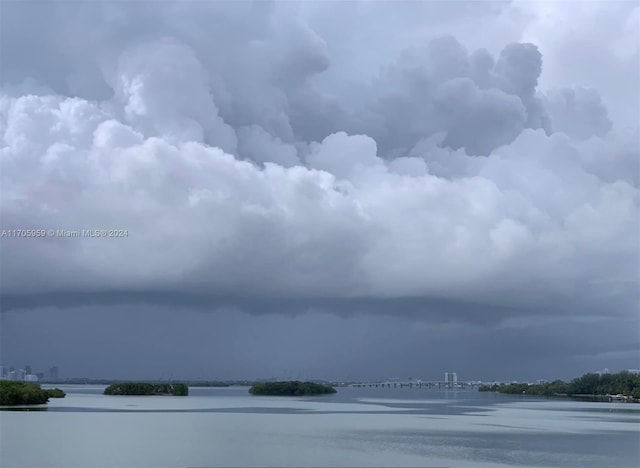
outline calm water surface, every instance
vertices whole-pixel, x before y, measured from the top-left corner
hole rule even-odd
[[[640,405],[535,399],[458,390],[339,388],[337,394],[313,398],[255,397],[249,395],[247,387],[211,388],[191,388],[189,397],[102,396],[103,386],[61,386],[68,393],[65,399],[51,399],[45,411],[0,411],[0,467],[209,467],[232,466],[346,466],[552,467],[640,467]]]

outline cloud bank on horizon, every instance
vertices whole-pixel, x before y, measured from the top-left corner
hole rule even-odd
[[[20,304],[20,298],[47,294],[104,296],[113,292],[193,296],[308,301],[330,310],[337,303],[364,303],[363,311],[379,298],[393,304],[382,312],[426,316],[442,304],[465,309],[459,320],[495,307],[505,311],[500,317],[524,314],[638,315],[640,171],[638,108],[638,5],[634,2],[580,5],[499,2],[407,3],[399,7],[384,3],[160,2],[33,3],[12,2],[2,5],[2,93],[0,97],[2,229],[127,229],[129,237],[116,239],[2,238],[2,294]],[[408,300],[411,304],[396,308],[396,301]]]

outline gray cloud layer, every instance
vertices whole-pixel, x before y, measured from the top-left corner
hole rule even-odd
[[[573,317],[638,319],[639,158],[637,120],[612,121],[606,106],[607,95],[621,110],[615,76],[602,92],[575,82],[538,86],[545,76],[544,50],[504,28],[505,16],[522,25],[527,37],[547,29],[528,5],[495,2],[405,4],[397,8],[378,2],[336,4],[334,17],[321,4],[192,2],[103,2],[89,4],[57,3],[3,4],[1,125],[2,131],[2,229],[128,229],[128,237],[118,239],[2,238],[3,310],[144,302],[210,310],[229,306],[252,312],[305,312],[365,313],[489,325],[534,317],[555,317],[568,324]],[[613,38],[603,35],[621,50],[607,59],[624,67],[638,63],[638,47],[623,34]],[[482,48],[468,48],[475,33],[461,28],[482,17],[507,39],[487,36]],[[622,4],[610,22],[638,17],[638,7]],[[385,19],[383,30],[401,32],[384,43],[370,26]],[[428,38],[415,16],[432,19],[434,34]],[[638,79],[619,82],[637,96]]]

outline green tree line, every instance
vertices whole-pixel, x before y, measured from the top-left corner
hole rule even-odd
[[[161,383],[139,382],[122,382],[109,385],[103,392],[106,395],[163,395],[186,396],[188,395],[188,385],[181,383]]]
[[[290,381],[280,381],[278,382],[269,382],[257,383],[252,386],[249,391],[252,395],[290,396],[318,395],[319,394],[332,394],[337,392],[333,387],[312,382]]]
[[[547,383],[528,385],[530,384],[523,383],[484,385],[479,387],[479,391],[489,391],[507,394],[521,394],[543,396],[553,396],[564,395],[568,396],[579,395],[612,395],[621,394],[635,398],[640,400],[640,375],[624,371],[613,374],[601,374],[589,373],[574,379],[569,383],[559,380]]]
[[[64,398],[65,392],[58,388],[50,389],[42,389],[39,384],[23,382],[7,381],[0,381],[0,406],[17,405],[31,405],[48,403],[49,398]]]
[[[188,380],[187,385],[191,387],[229,387],[233,384],[228,382],[214,381],[189,381]]]

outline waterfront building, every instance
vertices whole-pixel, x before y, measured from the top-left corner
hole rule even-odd
[[[49,380],[53,381],[57,381],[59,378],[59,368],[56,366],[54,366],[50,368],[49,373]]]
[[[455,372],[445,372],[445,386],[449,388],[456,388],[457,386],[458,379],[457,378],[457,373]]]

